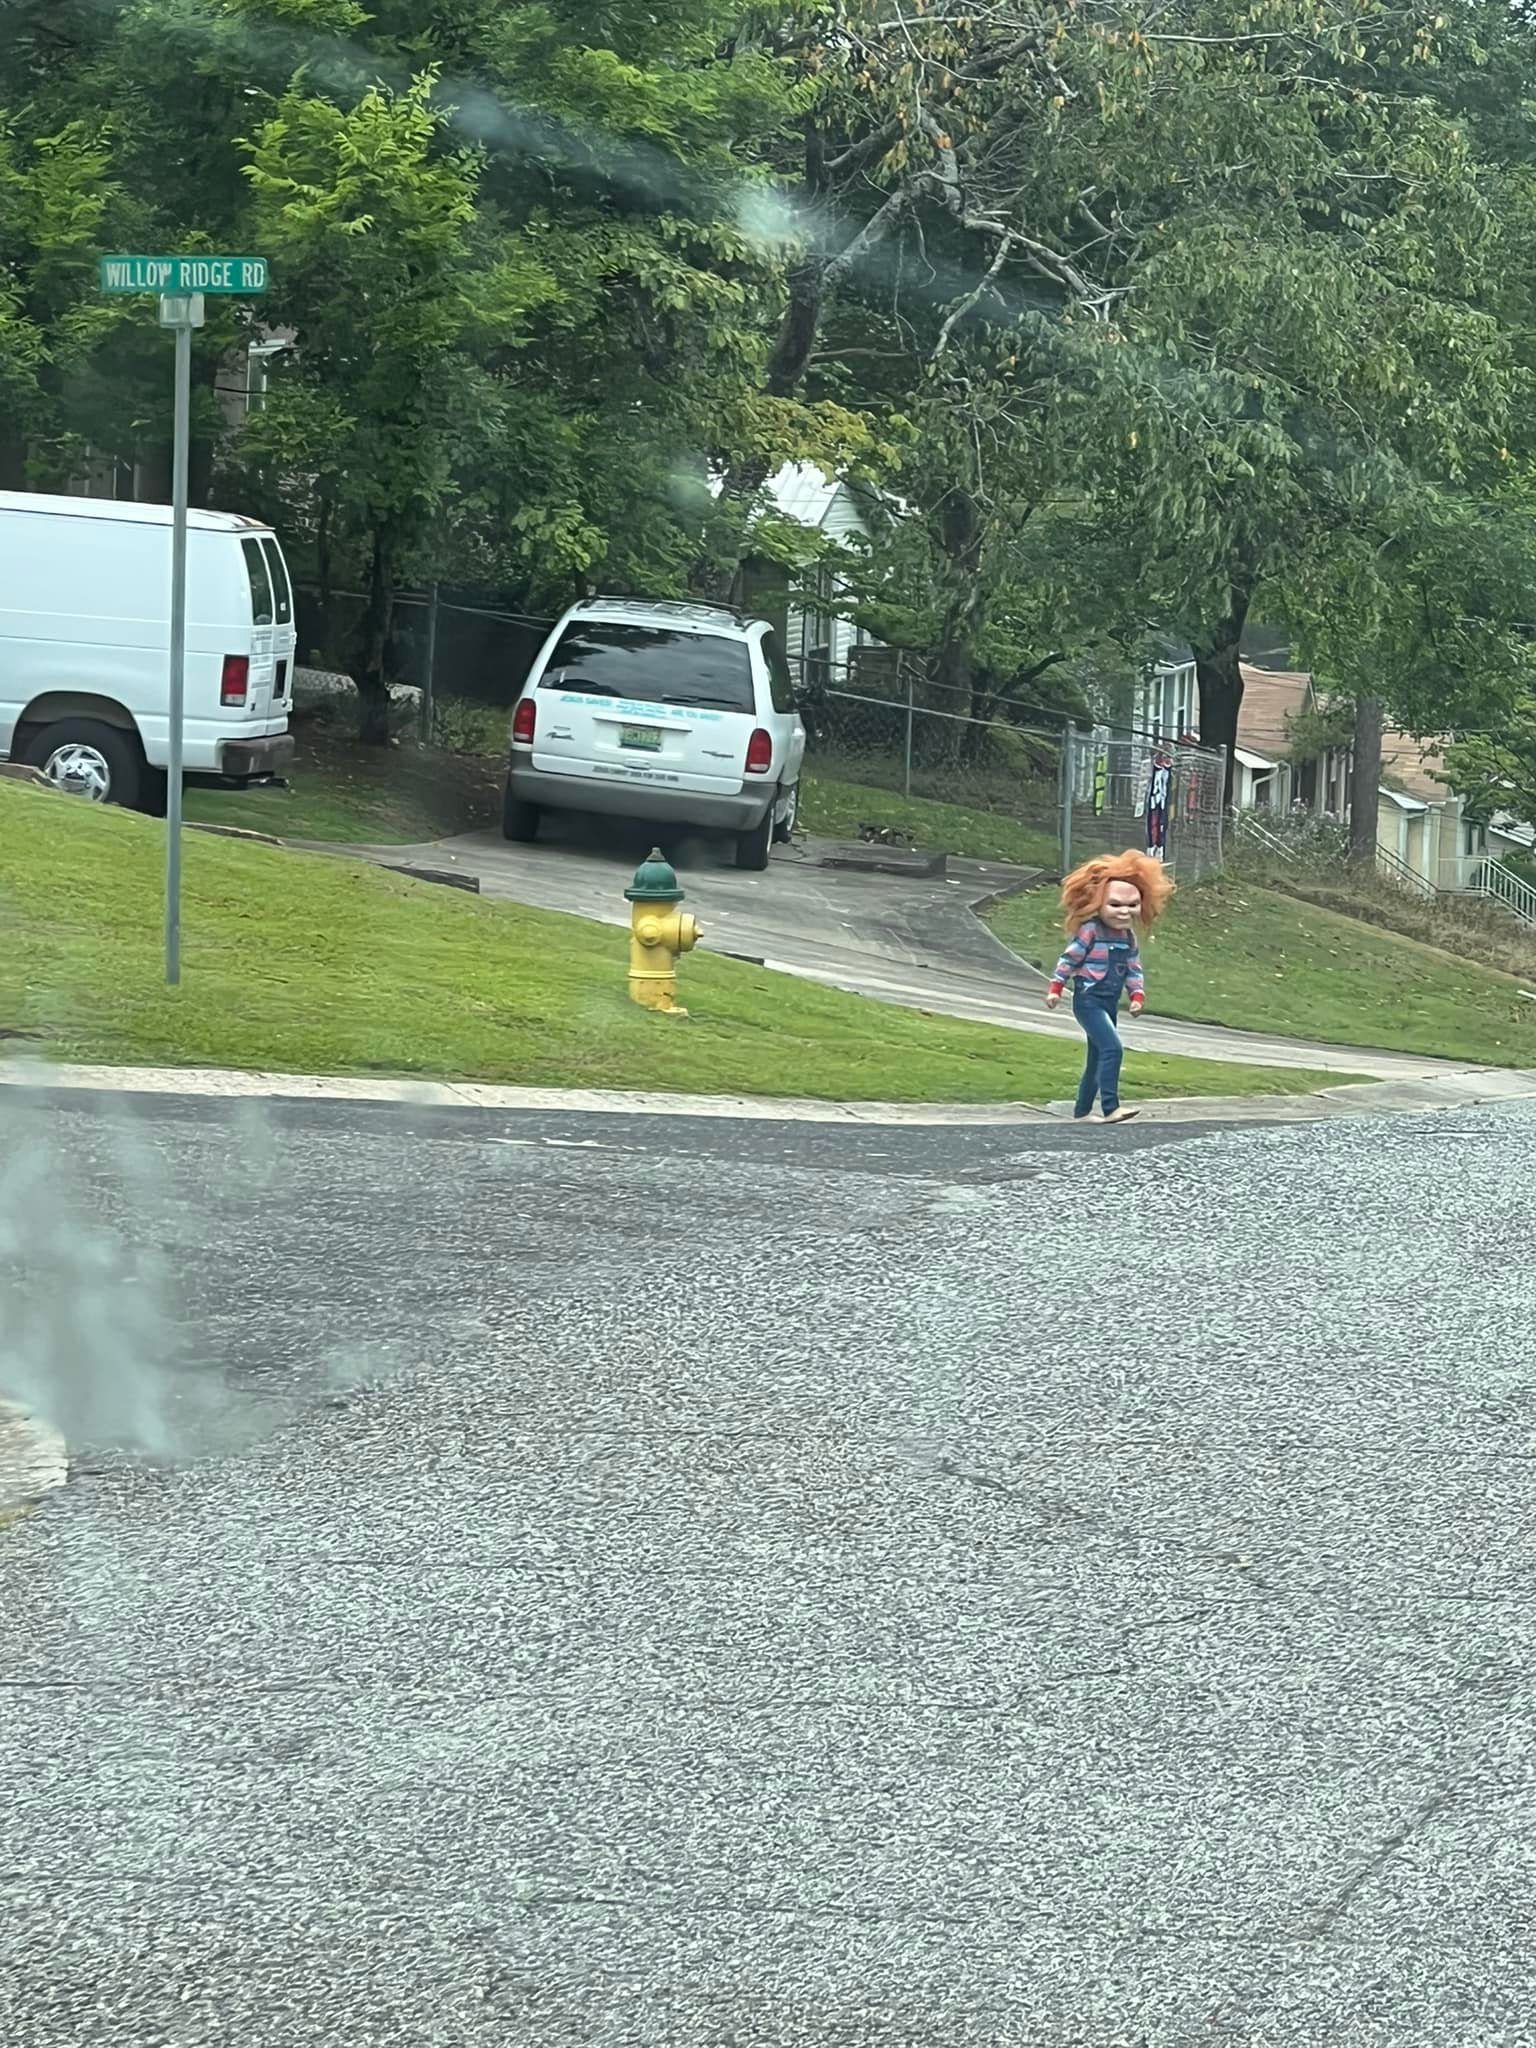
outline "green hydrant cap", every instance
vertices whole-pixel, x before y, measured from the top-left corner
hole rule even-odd
[[[659,848],[653,848],[649,857],[636,870],[632,884],[624,893],[626,900],[633,902],[646,901],[680,902],[684,897],[684,892],[678,884],[676,873]]]

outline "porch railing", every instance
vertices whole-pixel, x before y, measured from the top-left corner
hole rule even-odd
[[[1425,900],[1435,900],[1440,893],[1435,884],[1419,873],[1389,849],[1377,843],[1376,856],[1378,869],[1396,886]]]
[[[1470,868],[1463,892],[1496,902],[1527,926],[1536,928],[1536,888],[1496,858],[1489,856],[1480,859]]]

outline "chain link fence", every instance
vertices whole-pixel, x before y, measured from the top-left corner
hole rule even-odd
[[[883,834],[882,816],[919,838],[926,829],[938,844],[959,825],[971,843],[992,824],[995,855],[1060,872],[1085,857],[1134,849],[1151,852],[1187,883],[1219,872],[1223,858],[1224,761],[1221,753],[1115,725],[1084,730],[1065,721],[973,716],[931,701],[947,694],[915,668],[855,661],[829,685],[822,671],[802,686],[808,739],[808,778],[835,785],[844,803],[861,794],[868,816],[856,821],[861,829]]]
[[[1122,727],[1101,726],[1073,735],[1070,769],[1070,802],[1063,805],[1064,863],[1135,847],[1163,859],[1180,880],[1193,883],[1219,872],[1223,865],[1225,759],[1221,752]]]
[[[1002,707],[979,691],[943,685],[918,661],[883,647],[862,647],[837,666],[820,657],[795,666],[808,741],[801,814],[805,829],[830,836],[938,846],[1060,873],[1078,859],[1133,848],[1155,851],[1185,881],[1199,880],[1221,868],[1224,766],[1221,754],[1115,725],[1083,730],[1045,712]],[[504,723],[552,620],[405,592],[396,598],[386,667],[399,686],[418,694],[418,730],[438,744],[467,752],[504,739]],[[299,590],[300,658],[337,653],[352,643],[365,601],[357,592],[337,592],[323,612],[313,590]]]
[[[1049,869],[1058,866],[1064,729],[974,718],[918,701],[921,683],[915,674],[900,694],[879,694],[866,687],[829,687],[814,679],[801,693],[807,736],[804,815],[813,830],[827,823],[846,836],[877,837],[928,845],[961,845],[986,857]],[[855,668],[838,676],[839,683],[867,683]]]

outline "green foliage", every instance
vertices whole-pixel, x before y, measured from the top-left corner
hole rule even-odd
[[[372,599],[362,666],[378,669],[394,584],[436,576],[542,611],[595,584],[667,594],[731,586],[749,554],[804,582],[832,566],[845,611],[927,661],[948,701],[1008,717],[1037,702],[1074,710],[1154,632],[1234,660],[1242,618],[1262,602],[1339,698],[1370,693],[1415,731],[1490,725],[1531,694],[1532,479],[1536,477],[1536,141],[1530,20],[1494,0],[1338,8],[1319,0],[1192,0],[1173,14],[1136,0],[1041,0],[1026,35],[1012,16],[787,3],[776,15],[713,0],[5,0],[0,29],[0,483],[76,478],[89,451],[138,466],[141,490],[164,488],[166,354],[148,308],[97,298],[93,259],[104,247],[264,248],[275,264],[268,302],[214,307],[199,343],[199,482],[279,518],[301,568],[334,584],[366,578]],[[764,485],[789,460],[868,483],[885,508],[868,549],[842,549],[775,516]],[[258,322],[292,338],[257,409],[215,402]]]
[[[1446,772],[1450,786],[1465,797],[1467,814],[1475,823],[1486,824],[1503,815],[1536,828],[1536,692],[1526,691],[1508,705],[1496,730],[1466,736],[1447,749]]]

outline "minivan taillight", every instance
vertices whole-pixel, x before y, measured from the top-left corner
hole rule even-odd
[[[234,708],[246,706],[248,697],[250,660],[246,655],[225,655],[222,666],[220,702],[223,707]]]
[[[762,775],[768,772],[772,764],[773,744],[771,736],[766,730],[758,729],[751,734],[746,755],[746,772],[750,775]]]
[[[534,698],[530,695],[520,699],[515,711],[512,729],[513,742],[522,745],[529,745],[534,741],[536,722],[536,708]]]

